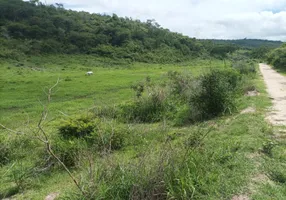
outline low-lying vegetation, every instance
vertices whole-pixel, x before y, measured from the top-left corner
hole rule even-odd
[[[113,70],[124,80],[128,78],[130,73],[140,73],[137,78],[123,84],[125,90],[129,90],[130,96],[123,92],[124,98],[118,98],[116,104],[98,105],[80,114],[74,115],[61,109],[60,117],[51,114],[60,108],[52,105],[64,105],[64,102],[57,102],[58,93],[53,93],[50,109],[51,117],[43,124],[53,151],[74,176],[80,189],[80,191],[74,183],[58,160],[51,156],[42,142],[34,139],[33,134],[38,128],[33,121],[21,127],[13,133],[25,132],[25,134],[7,136],[8,131],[1,130],[1,166],[0,173],[2,177],[0,187],[0,198],[8,197],[40,199],[51,193],[60,192],[59,198],[70,199],[229,199],[238,194],[248,192],[246,184],[254,170],[255,163],[248,159],[248,155],[259,151],[269,159],[275,159],[277,146],[271,146],[266,139],[270,129],[261,116],[269,102],[249,60],[244,60],[238,65],[234,59],[218,67],[199,69],[187,67],[149,66],[141,74],[141,68],[102,70],[111,74],[110,79],[114,78]],[[95,79],[83,75],[83,80],[71,73],[64,75],[72,81],[61,81],[58,87],[62,84],[74,85],[79,83],[78,79],[83,81]],[[269,177],[277,182],[283,183],[283,168],[269,169]],[[250,105],[254,106],[258,112],[251,114],[237,114],[241,110]],[[257,89],[262,95],[255,97],[248,97],[243,94],[249,90]],[[12,73],[14,66],[6,70]],[[111,94],[115,86],[109,86]],[[97,79],[97,72],[101,76],[99,69],[94,75]],[[31,75],[23,73],[27,78]]]
[[[146,123],[158,122],[164,120],[169,120],[175,122],[175,124],[180,125],[202,121],[226,114],[230,114],[236,111],[237,105],[237,98],[244,94],[245,90],[252,87],[250,80],[255,76],[256,70],[253,64],[248,61],[244,61],[240,59],[239,61],[233,60],[232,68],[222,69],[212,69],[198,76],[193,76],[189,73],[185,72],[168,71],[167,80],[160,83],[154,83],[148,76],[145,80],[131,86],[135,93],[135,100],[110,108],[100,109],[95,112],[100,116],[116,118],[123,122],[137,122]]]

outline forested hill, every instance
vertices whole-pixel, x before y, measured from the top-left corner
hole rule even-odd
[[[258,39],[241,39],[239,40],[210,40],[217,44],[232,44],[240,46],[238,47],[251,48],[258,48],[263,46],[266,47],[273,48],[277,48],[281,46],[283,42],[279,41],[264,40]]]
[[[171,32],[167,29],[163,28],[153,20],[149,20],[145,22],[128,18],[121,18],[115,15],[110,16],[106,15],[92,14],[85,12],[78,12],[64,9],[61,4],[51,5],[45,5],[38,1],[34,0],[29,2],[25,2],[21,0],[0,0],[0,40],[1,44],[0,51],[0,57],[9,57],[13,58],[18,57],[23,54],[53,54],[57,53],[72,54],[90,54],[100,56],[115,58],[121,58],[146,62],[177,62],[196,57],[209,56],[224,56],[226,53],[234,51],[237,47],[231,44],[215,47],[208,41],[201,41],[176,33]]]
[[[116,15],[111,16],[66,10],[61,4],[50,5],[46,5],[36,0],[25,1],[19,0],[0,0],[0,58],[18,58],[26,55],[45,54],[89,54],[102,57],[118,58],[128,59],[133,61],[150,62],[178,62],[199,57],[207,57],[211,56],[220,57],[225,57],[227,53],[232,52],[239,48],[238,45],[231,43],[225,43],[213,44],[213,41],[199,40],[178,34],[163,28],[153,20],[148,20],[145,22],[128,18],[121,18]]]

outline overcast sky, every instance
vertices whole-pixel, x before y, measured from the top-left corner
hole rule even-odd
[[[253,38],[277,40],[286,41],[286,0],[44,0],[47,4],[56,3],[63,3],[65,8],[80,11],[87,11],[93,13],[103,13],[110,14],[114,13],[123,17],[127,16],[144,21],[148,19],[155,19],[162,27],[167,28],[173,31],[182,33],[191,37],[202,38],[230,39]]]

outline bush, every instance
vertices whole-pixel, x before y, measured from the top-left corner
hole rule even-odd
[[[175,96],[176,99],[179,99],[178,98],[183,101],[186,102],[187,99],[188,101],[191,91],[191,89],[194,84],[194,78],[188,74],[184,74],[174,71],[170,71],[169,73],[168,71],[168,76],[169,80],[168,85],[170,92],[171,95]]]
[[[82,144],[86,141],[76,140],[64,140],[60,138],[57,138],[54,142],[54,146],[53,144],[52,148],[54,152],[63,163],[68,167],[75,167],[78,165],[79,157],[80,153],[84,146],[84,144]],[[57,161],[54,162],[57,163]]]
[[[66,199],[207,199],[212,195],[216,199],[228,199],[230,196],[239,191],[241,185],[247,180],[245,175],[247,170],[245,159],[242,154],[236,152],[236,150],[232,150],[227,142],[222,143],[223,146],[215,145],[213,146],[203,140],[210,131],[198,129],[187,133],[191,135],[186,138],[187,142],[180,142],[175,146],[169,142],[163,143],[159,146],[147,147],[140,150],[132,162],[113,159],[95,163],[92,169],[87,171],[84,175],[80,186],[85,189],[86,198],[82,197],[77,190],[67,196]],[[224,186],[229,184],[229,188]]]
[[[148,81],[136,85],[132,87],[135,90],[137,98],[132,102],[120,105],[115,116],[121,119],[125,122],[142,122],[144,123],[157,122],[163,119],[173,120],[176,125],[183,125],[187,123],[209,119],[217,116],[221,114],[230,113],[235,110],[236,98],[242,87],[242,76],[235,70],[230,69],[226,70],[213,70],[208,73],[197,78],[194,78],[189,75],[176,72],[169,72],[168,75],[169,80],[163,85],[156,85],[152,84]],[[248,73],[248,69],[241,73]]]
[[[285,69],[286,67],[286,48],[285,46],[281,46],[283,47],[274,50],[270,52],[269,56],[268,54],[267,62],[272,65],[276,68]]]
[[[236,96],[238,92],[239,84],[241,78],[239,74],[232,70],[213,70],[209,73],[201,76],[198,80],[198,85],[193,92],[190,102],[192,109],[199,113],[195,117],[200,120],[208,119],[212,117],[215,117],[221,114],[230,113],[236,108],[235,106],[236,100]]]
[[[250,74],[254,74],[256,73],[256,69],[254,63],[252,62],[240,61],[238,61],[234,63],[233,62],[232,67],[236,70],[241,74],[245,74],[246,75]]]
[[[94,130],[94,131],[91,135],[86,138],[89,143],[90,144],[94,145],[98,151],[108,151],[121,149],[124,145],[124,142],[125,138],[129,131],[124,127],[117,124],[113,122],[105,122],[101,121]]]
[[[133,102],[120,105],[120,110],[119,117],[124,120],[122,121],[143,122],[148,122],[146,123],[153,122],[157,122],[161,120],[164,114],[168,110],[166,102],[167,95],[163,88],[157,87],[156,88],[152,88],[150,92],[146,92],[149,93],[142,96],[141,95]]]
[[[59,131],[61,135],[65,138],[75,137],[77,138],[84,137],[91,134],[96,126],[96,125],[98,122],[91,117],[89,116],[84,116],[82,117],[74,118],[64,121],[60,127],[59,126]]]
[[[88,143],[88,145],[91,145],[100,151],[107,149],[111,150],[115,150],[119,149],[123,146],[124,140],[125,135],[128,131],[121,126],[113,122],[104,121],[98,118],[94,118],[90,116],[84,116],[82,117],[78,117],[74,118],[64,121],[62,125],[59,128],[59,132],[61,136],[65,139],[69,139],[69,142],[73,140],[74,141],[77,139],[82,139]]]

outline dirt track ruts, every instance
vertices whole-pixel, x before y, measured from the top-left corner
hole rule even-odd
[[[261,73],[262,74],[267,87],[267,91],[270,96],[272,100],[273,105],[267,117],[268,120],[274,125],[286,125],[286,77],[280,74],[274,70],[268,65],[264,64],[259,65]]]

